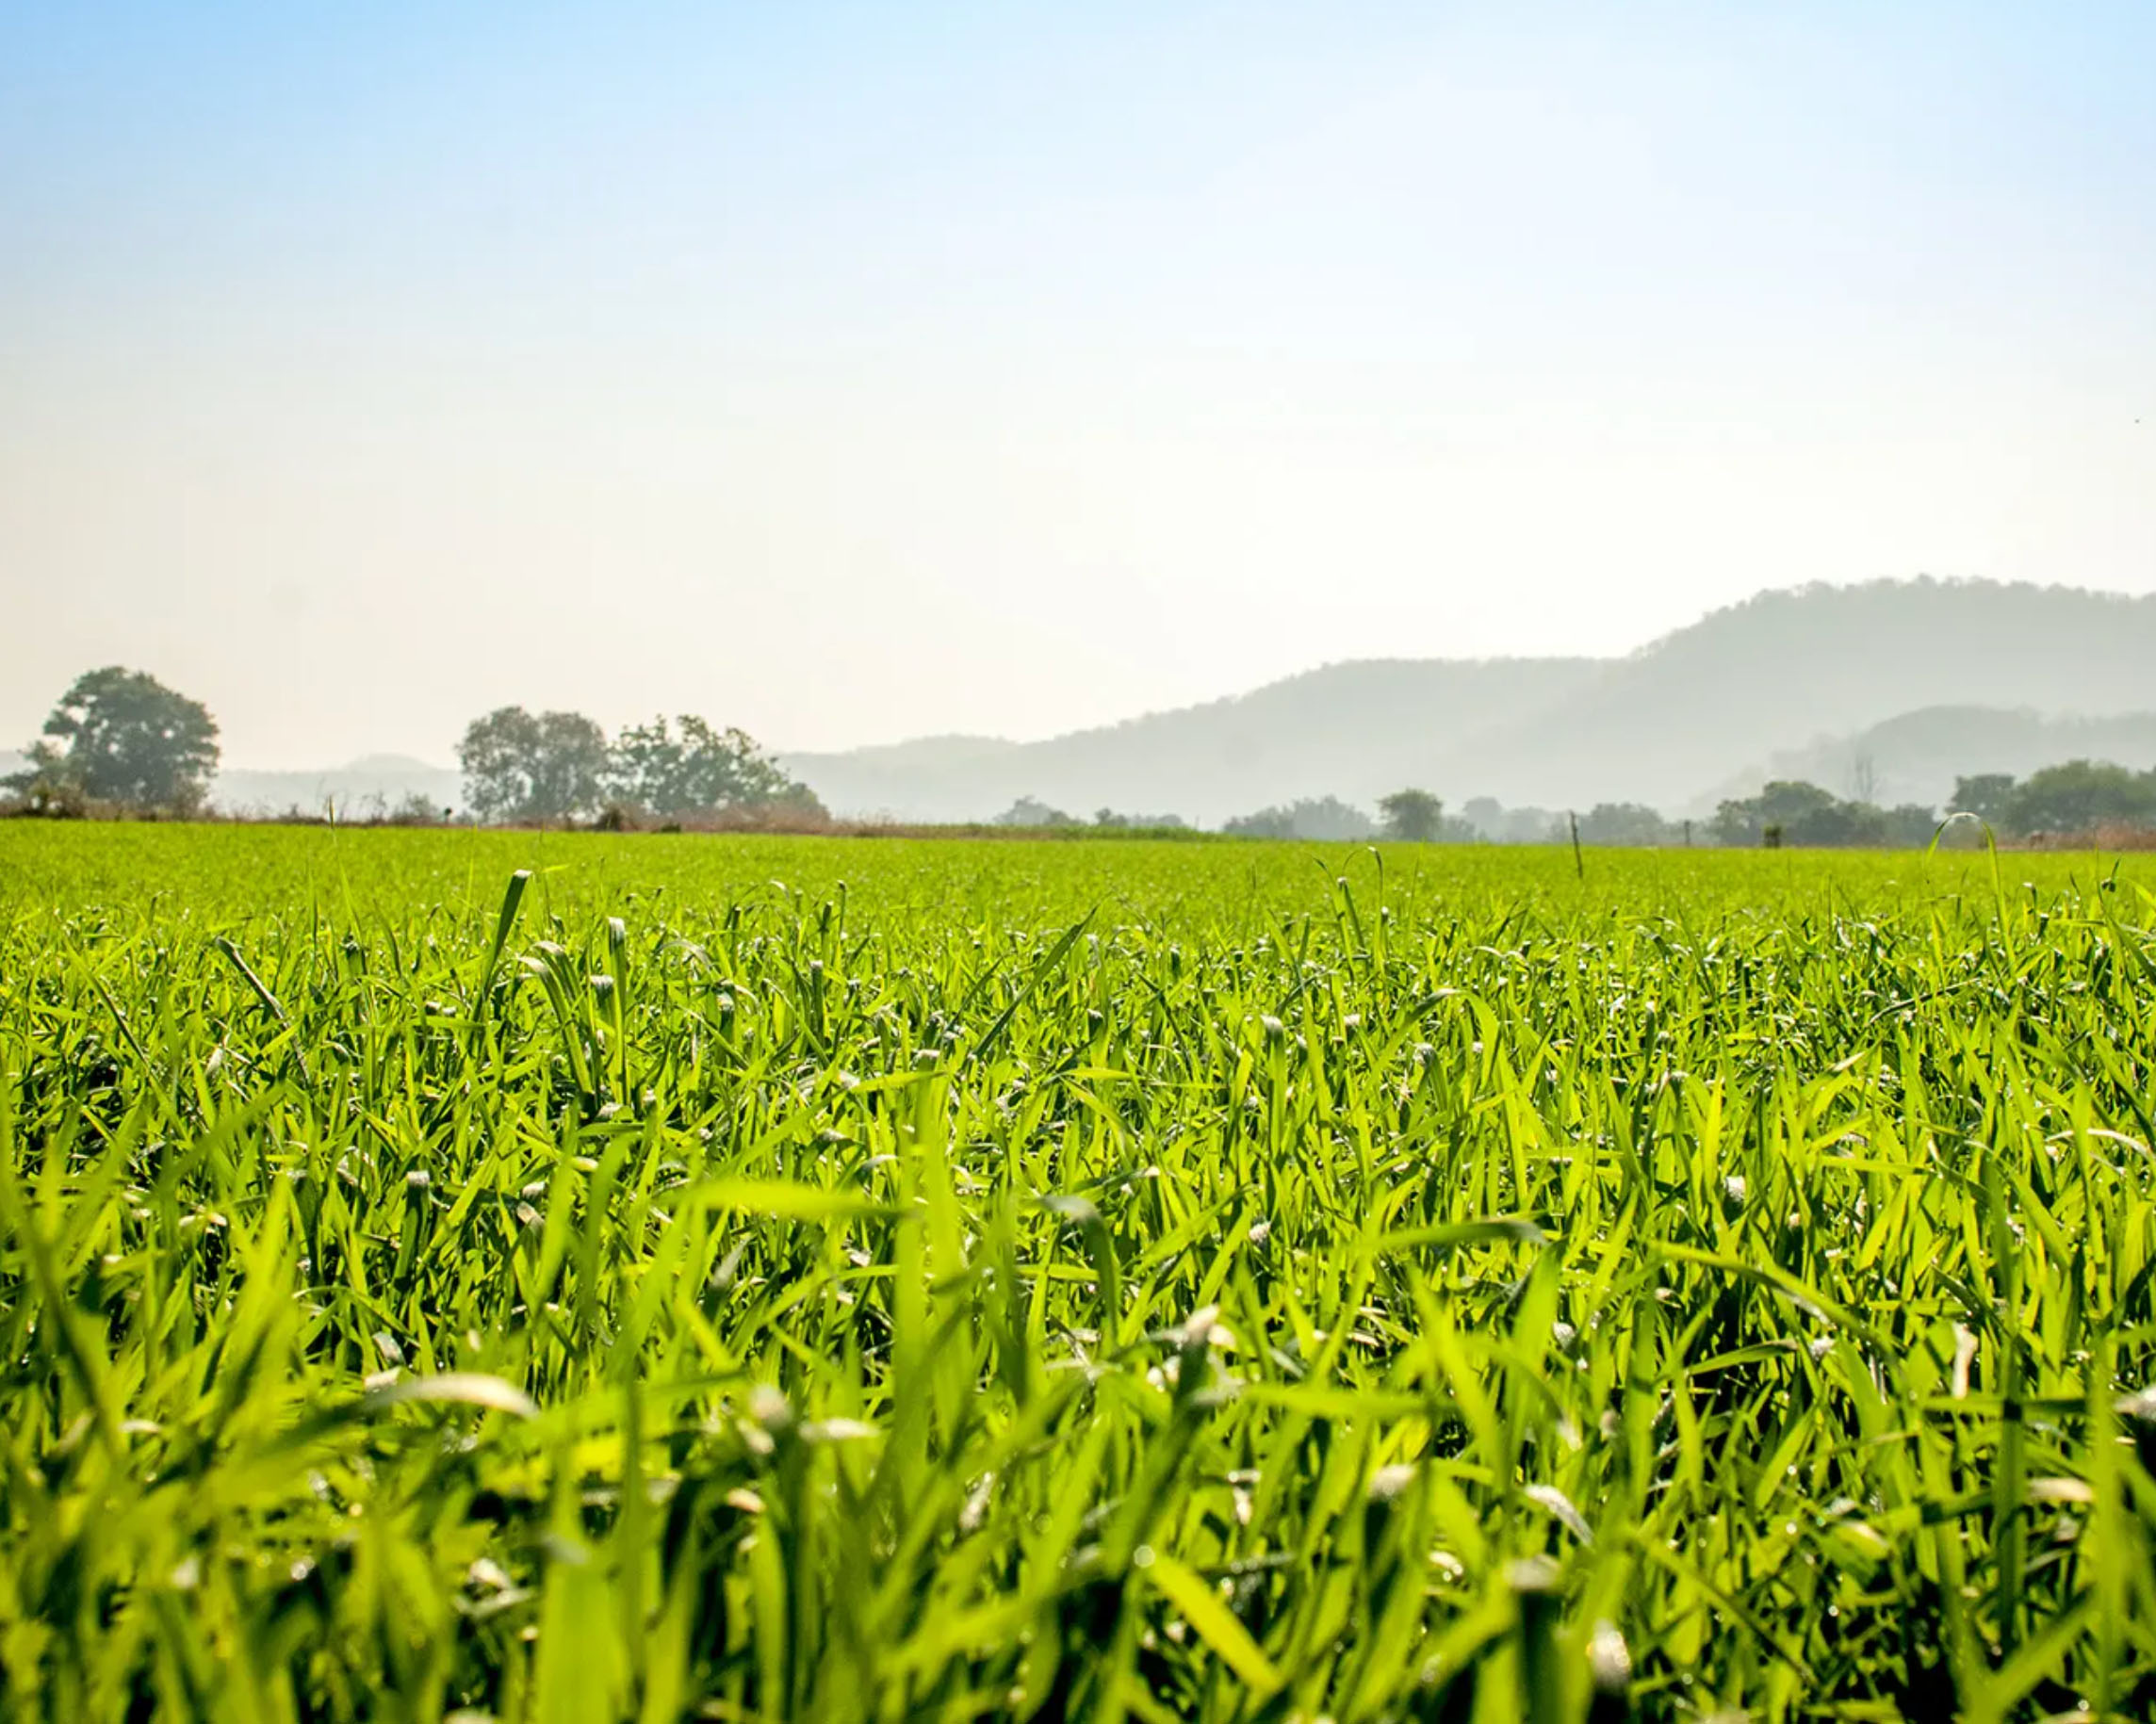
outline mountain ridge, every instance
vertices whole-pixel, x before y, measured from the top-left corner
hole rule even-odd
[[[839,813],[929,820],[988,819],[1023,795],[1084,815],[1098,807],[1172,810],[1208,825],[1264,805],[1332,793],[1365,804],[1408,783],[1430,787],[1455,805],[1476,796],[1560,807],[1634,800],[1678,813],[1710,812],[1718,789],[1785,758],[1927,707],[1979,707],[2087,718],[2119,716],[2154,704],[2143,666],[2156,662],[2156,597],[2064,586],[1920,578],[1764,591],[1612,659],[1342,660],[1227,698],[1045,740],[975,752],[972,766],[899,745],[780,756]]]

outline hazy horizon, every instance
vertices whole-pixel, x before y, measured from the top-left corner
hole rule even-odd
[[[446,763],[466,720],[501,703],[580,708],[609,724],[697,710],[792,752],[961,732],[1028,740],[1217,698],[1342,659],[1623,653],[1763,589],[1926,574],[2156,591],[2156,116],[2141,91],[2156,13],[2115,4],[2062,17],[1922,4],[1884,17],[1850,4],[1774,19],[1669,5],[1614,17],[1558,5],[1461,19],[1394,6],[1017,8],[532,8],[510,27],[453,6],[306,17],[261,5],[18,9],[0,30],[0,749],[20,747],[75,673],[114,660],[145,668],[212,707],[232,766],[306,770],[384,753]]]

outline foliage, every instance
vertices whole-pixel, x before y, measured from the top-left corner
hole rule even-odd
[[[1710,827],[1716,842],[1728,847],[1754,847],[1765,842],[1808,848],[1903,848],[1926,845],[1937,830],[1938,816],[1930,808],[1917,804],[1883,809],[1867,803],[1843,801],[1820,787],[1803,781],[1772,781],[1755,798],[1723,800]]]
[[[2017,782],[2011,773],[1994,773],[1957,777],[1950,806],[1951,811],[1973,815],[1994,826],[2003,828],[2007,822],[2007,807]]]
[[[457,750],[467,803],[480,820],[493,821],[564,822],[592,815],[604,800],[610,766],[608,745],[601,726],[580,714],[552,710],[535,716],[520,707],[507,707],[471,722]]]
[[[1384,836],[1396,841],[1424,843],[1438,841],[1444,827],[1444,805],[1440,798],[1426,790],[1409,788],[1394,791],[1380,798],[1378,804]]]
[[[78,810],[84,802],[107,804],[134,811],[187,813],[199,808],[220,757],[217,724],[204,705],[169,688],[146,673],[110,666],[83,674],[61,697],[45,723],[41,739],[27,749],[28,766],[7,781],[35,812]]]
[[[1504,844],[1537,844],[1569,842],[1569,824],[1563,814],[1533,805],[1507,807],[1490,796],[1470,799],[1462,808],[1460,821],[1464,829],[1463,841],[1483,841]]]
[[[1990,856],[1607,855],[1400,847],[1317,870],[1300,849],[1142,843],[1049,846],[20,824],[0,834],[0,1712],[14,1719],[797,1718],[1594,1719],[2146,1716],[2156,1704],[2156,1158],[2149,1152],[2156,870],[2036,855],[2003,880]]]
[[[1097,810],[1091,824],[1098,829],[1107,831],[1151,831],[1165,832],[1187,830],[1187,822],[1176,814],[1125,814],[1107,806]]]
[[[678,730],[663,717],[624,729],[611,746],[605,786],[612,796],[653,816],[670,820],[783,804],[803,813],[823,811],[811,793],[789,777],[748,735],[737,728],[719,730],[698,716],[681,715]]]
[[[2084,833],[2111,823],[2146,826],[2156,822],[2156,772],[2138,773],[2115,764],[2078,760],[2036,771],[2011,790],[2001,810],[2003,825],[2018,835],[2044,832]]]
[[[1269,807],[1224,822],[1222,831],[1229,836],[1277,839],[1336,840],[1377,837],[1379,828],[1366,812],[1331,796],[1302,799],[1284,805]]]
[[[694,714],[625,727],[611,746],[598,724],[579,713],[551,712],[533,716],[520,707],[505,707],[470,724],[458,751],[468,802],[482,821],[546,823],[595,819],[604,830],[624,831],[644,820],[678,824],[754,810],[821,821],[825,812],[811,791],[784,773],[744,731],[718,728]]]
[[[1629,803],[1604,803],[1597,805],[1578,820],[1578,832],[1582,843],[1602,846],[1658,846],[1669,842],[1679,834],[1658,811],[1643,805]]]
[[[1067,827],[1080,824],[1075,817],[1029,796],[1021,796],[1007,809],[994,818],[992,824],[1005,826],[1033,827]]]

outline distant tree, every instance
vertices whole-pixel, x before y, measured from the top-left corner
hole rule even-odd
[[[607,794],[668,821],[743,808],[767,808],[788,801],[814,803],[813,795],[791,777],[751,738],[738,728],[720,730],[699,717],[682,714],[678,720],[678,730],[663,717],[622,730],[608,755],[605,787]]]
[[[1249,815],[1225,821],[1221,830],[1231,836],[1283,839],[1341,840],[1366,838],[1377,835],[1378,827],[1367,813],[1332,796],[1300,799],[1288,805],[1265,808]]]
[[[1754,798],[1726,800],[1720,804],[1711,827],[1717,842],[1726,847],[1753,847],[1765,842],[1770,827],[1777,833],[1777,842],[1805,843],[1830,841],[1805,836],[1806,832],[1831,828],[1832,811],[1839,805],[1831,792],[1804,781],[1772,781]]]
[[[1878,790],[1879,775],[1875,756],[1868,749],[1861,747],[1853,752],[1848,775],[1850,799],[1852,803],[1868,805],[1875,802]]]
[[[1787,845],[1809,848],[1876,848],[1919,845],[1928,842],[1936,828],[1937,817],[1932,808],[1911,804],[1886,810],[1867,802],[1842,801],[1818,786],[1801,781],[1773,781],[1757,797],[1722,802],[1711,828],[1717,842],[1727,846]]]
[[[1462,809],[1462,817],[1479,838],[1501,842],[1506,835],[1507,815],[1503,805],[1493,797],[1483,796],[1469,800]]]
[[[1244,816],[1231,818],[1223,822],[1222,832],[1233,837],[1271,839],[1290,839],[1298,837],[1293,813],[1286,806],[1269,806]]]
[[[1899,848],[1920,848],[1930,843],[1938,831],[1940,817],[1938,811],[1925,805],[1905,804],[1885,810],[1886,845]]]
[[[1417,789],[1403,789],[1380,799],[1379,807],[1386,837],[1398,841],[1425,843],[1437,841],[1443,836],[1444,809],[1442,800],[1430,792]]]
[[[1876,847],[1884,842],[1885,825],[1883,813],[1868,804],[1836,800],[1830,796],[1823,802],[1772,822],[1782,827],[1786,843],[1806,848]]]
[[[2018,785],[2006,799],[2001,813],[2006,829],[2017,833],[2087,833],[2106,824],[2156,824],[2156,774],[2137,773],[2121,765],[2080,759],[2038,770]]]
[[[38,806],[51,799],[76,797],[144,810],[191,812],[201,805],[220,756],[218,726],[204,705],[167,687],[146,673],[111,666],[83,674],[58,701],[44,725],[41,739],[28,747],[26,768],[7,781]]]
[[[533,715],[518,707],[503,707],[471,723],[459,745],[458,759],[465,777],[466,804],[482,821],[568,821],[595,814],[604,800],[611,757],[603,729],[584,715],[558,711]]]
[[[1527,806],[1507,808],[1492,797],[1482,796],[1467,802],[1458,817],[1446,818],[1446,838],[1462,842],[1486,841],[1502,844],[1534,844],[1569,842],[1570,829],[1568,819],[1544,808]]]
[[[1991,773],[1958,777],[1949,805],[1952,811],[1974,815],[1995,827],[2004,824],[2007,805],[2016,789],[2015,776],[2004,773]]]
[[[992,823],[1004,826],[1021,827],[1059,827],[1078,824],[1073,817],[1030,796],[1020,796],[1009,808],[995,817]]]
[[[1171,813],[1160,814],[1124,813],[1106,806],[1096,811],[1092,823],[1097,828],[1106,830],[1141,831],[1187,829],[1187,823],[1181,816]]]
[[[1657,810],[1640,804],[1604,804],[1598,805],[1579,819],[1578,829],[1582,843],[1605,846],[1653,846],[1667,842],[1672,833],[1669,823]]]

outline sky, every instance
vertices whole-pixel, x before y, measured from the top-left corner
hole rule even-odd
[[[447,763],[467,721],[506,703],[624,722],[694,711],[792,750],[963,731],[1029,739],[1225,694],[1347,658],[1622,652],[1765,587],[1931,574],[2156,591],[2156,6],[1821,1],[1801,6],[1303,3],[459,5],[87,4],[0,8],[0,748],[28,740],[74,674],[111,661],[146,669],[212,707],[232,766],[306,769],[385,752]]]

